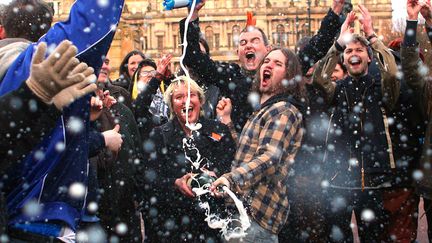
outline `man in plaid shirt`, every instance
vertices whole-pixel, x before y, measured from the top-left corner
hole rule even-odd
[[[222,195],[215,188],[223,185],[240,194],[248,205],[250,214],[252,218],[251,227],[246,231],[247,235],[243,238],[243,242],[278,242],[278,234],[287,219],[289,211],[289,205],[287,195],[287,181],[289,166],[293,161],[297,151],[300,147],[303,133],[302,128],[302,117],[298,100],[303,99],[301,83],[301,65],[293,52],[287,49],[275,49],[267,54],[257,76],[259,82],[256,82],[258,92],[260,96],[260,109],[251,116],[244,127],[239,138],[237,150],[235,157],[235,165],[230,173],[226,173],[214,182],[211,188],[217,197]],[[231,109],[229,99],[223,99],[218,105],[218,113],[225,124],[230,122],[229,114]]]

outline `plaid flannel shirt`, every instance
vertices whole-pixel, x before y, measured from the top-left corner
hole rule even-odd
[[[241,194],[249,200],[251,216],[264,228],[276,234],[279,233],[287,219],[289,211],[289,206],[287,194],[287,182],[289,166],[293,161],[296,153],[300,146],[303,133],[302,126],[302,115],[296,107],[284,99],[275,97],[264,103],[260,110],[254,113],[250,118],[244,127],[241,134],[235,158],[235,166],[230,173],[222,175],[230,181],[232,189]]]

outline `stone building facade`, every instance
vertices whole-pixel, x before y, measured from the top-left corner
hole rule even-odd
[[[246,11],[252,11],[256,17],[257,25],[263,29],[269,38],[272,45],[279,46],[285,46],[293,48],[299,39],[305,36],[314,34],[319,27],[322,19],[332,4],[333,0],[208,0],[205,7],[200,11],[200,25],[202,32],[209,44],[213,59],[223,61],[236,61],[236,55],[235,51],[239,32],[245,27]],[[149,57],[157,59],[164,53],[174,53],[173,69],[177,68],[181,51],[178,22],[188,14],[187,9],[178,9],[170,11],[163,11],[162,0],[127,0],[119,27],[109,53],[113,67],[112,78],[118,77],[118,67],[123,57],[130,51],[134,49],[142,50]],[[363,4],[369,9],[373,16],[375,30],[378,35],[387,36],[391,30],[391,0],[351,0],[352,5],[356,8],[357,4]],[[46,0],[52,4],[56,12],[55,21],[66,19],[73,0]]]

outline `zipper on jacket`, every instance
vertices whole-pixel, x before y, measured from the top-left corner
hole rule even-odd
[[[364,163],[364,159],[363,152],[360,152],[361,160],[361,189],[363,193],[365,186],[365,182]],[[372,82],[369,86],[365,87],[365,90],[364,90],[360,101],[362,105],[363,106],[361,110],[366,109],[365,107],[364,109],[365,104],[364,100],[367,92],[369,88],[373,86],[375,82],[372,78]],[[364,110],[365,111],[361,112],[359,116],[360,120],[360,135],[361,137],[364,133],[363,126],[364,114],[368,111]],[[344,91],[348,106],[349,112],[352,112],[352,109],[346,88],[344,88]],[[350,143],[350,152],[351,150],[351,141]],[[360,142],[361,144],[361,139]],[[350,154],[351,156],[351,151]]]
[[[327,158],[327,152],[328,140],[331,127],[332,121],[334,114],[334,109],[331,114],[329,119],[327,131],[325,141],[325,148],[323,158],[322,160],[323,164],[324,164]],[[330,179],[330,181],[332,181],[337,177],[340,172],[338,170]]]

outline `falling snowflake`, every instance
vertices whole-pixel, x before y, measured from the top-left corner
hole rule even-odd
[[[361,219],[367,222],[370,222],[374,220],[375,219],[375,215],[373,211],[370,209],[364,209],[361,214]]]
[[[84,128],[84,126],[83,121],[79,118],[75,117],[71,117],[68,122],[67,125],[68,132],[69,131],[73,133],[77,133],[81,132]]]
[[[127,233],[128,229],[127,225],[124,223],[120,223],[116,225],[115,230],[117,234],[121,235],[125,235]]]
[[[83,198],[86,192],[86,188],[82,183],[76,182],[72,184],[71,184],[69,188],[69,195],[73,198],[78,199]]]
[[[103,8],[108,7],[109,3],[109,0],[97,0],[97,3],[99,7]]]

